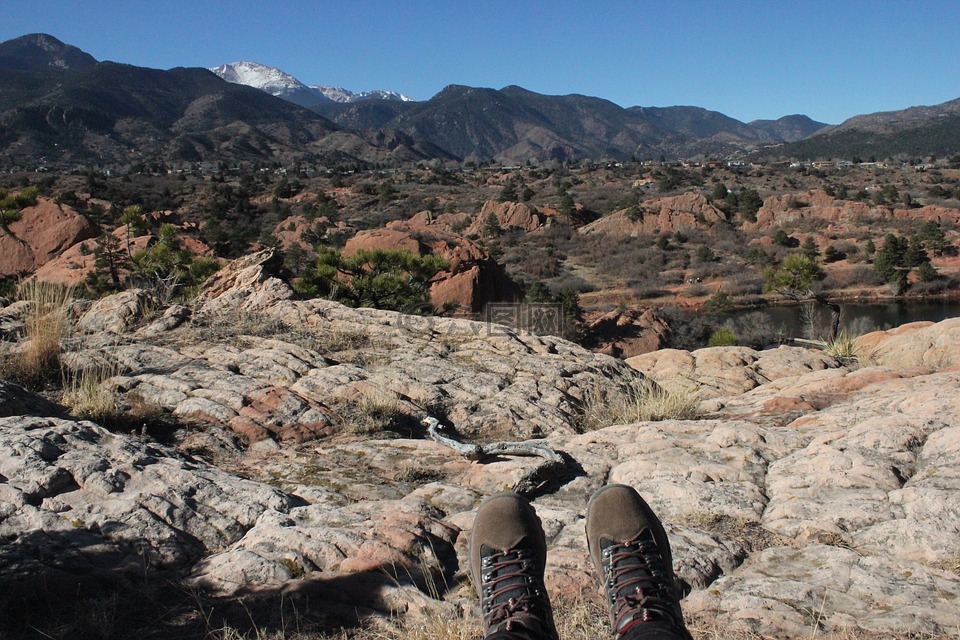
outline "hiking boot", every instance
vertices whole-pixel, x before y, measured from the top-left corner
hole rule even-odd
[[[633,488],[623,485],[609,485],[596,492],[590,500],[587,513],[586,532],[590,556],[606,591],[612,629],[615,639],[648,637],[689,639],[683,620],[672,565],[672,557],[668,539],[661,523],[647,504]]]
[[[546,558],[546,544],[541,524],[533,508],[526,499],[515,493],[499,493],[485,500],[478,510],[469,541],[469,553],[471,574],[480,596],[485,638],[535,638],[539,640],[557,640],[557,635],[547,594],[544,585],[544,574]]]

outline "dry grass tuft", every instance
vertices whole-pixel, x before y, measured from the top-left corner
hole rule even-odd
[[[431,615],[422,619],[400,623],[396,628],[388,632],[368,631],[352,635],[351,638],[362,638],[366,640],[475,640],[482,637],[481,620],[476,616],[469,613],[452,616]],[[558,596],[551,597],[559,637],[565,640],[593,640],[610,637],[610,631],[607,611],[600,602],[586,599],[582,597]]]
[[[381,388],[375,388],[368,392],[352,403],[350,410],[346,412],[347,421],[345,425],[345,431],[356,434],[371,434],[388,430],[394,430],[404,427],[412,419],[407,409],[395,392]]]
[[[70,326],[67,310],[73,299],[73,288],[55,284],[33,280],[20,282],[18,289],[18,298],[29,303],[25,321],[26,336],[27,340],[25,347],[7,364],[10,369],[11,377],[28,386],[36,388],[59,378],[61,366],[60,359],[62,344],[69,332]]]
[[[610,637],[609,614],[604,605],[598,600],[590,600],[580,596],[556,596],[552,598],[556,624],[561,638],[572,640],[591,640]]]
[[[933,564],[934,567],[944,571],[950,572],[960,576],[960,552],[954,552],[953,557]]]
[[[364,634],[352,636],[368,640],[475,640],[482,637],[481,625],[479,620],[474,617],[461,615],[445,616],[434,614],[419,620],[401,623],[397,628],[389,631],[368,631]]]
[[[115,422],[121,412],[118,395],[104,383],[118,374],[117,367],[99,363],[75,372],[64,372],[63,394],[60,401],[70,409],[72,414],[78,418],[90,420],[102,425]]]
[[[671,419],[690,420],[699,418],[701,414],[696,391],[689,389],[679,389],[671,390],[661,386],[649,379],[643,379],[624,386],[603,386],[598,384],[588,389],[580,403],[580,428],[584,431],[593,430],[613,425],[647,421],[658,421]]]

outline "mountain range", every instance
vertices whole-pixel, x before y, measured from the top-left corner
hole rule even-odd
[[[336,93],[342,90],[319,86],[309,86],[281,70],[251,62],[237,62],[210,69],[225,80],[251,86],[310,109],[350,129],[394,129],[439,146],[462,158],[487,159],[515,162],[530,159],[565,159],[585,156],[618,158],[647,154],[694,155],[700,153],[731,153],[753,145],[798,141],[827,126],[798,114],[777,120],[745,124],[719,113],[695,107],[639,108],[625,109],[605,100],[580,95],[545,96],[512,85],[500,90],[451,85],[426,102],[417,102],[395,92]]]
[[[907,154],[947,154],[960,152],[960,100],[897,112],[859,116],[833,127],[801,115],[745,123],[718,112],[691,106],[625,108],[600,98],[581,95],[547,96],[514,86],[497,89],[450,85],[428,100],[415,101],[392,91],[353,92],[331,87],[306,85],[283,71],[251,62],[225,64],[212,70],[198,68],[152,69],[98,60],[46,34],[34,34],[0,43],[0,164],[21,166],[167,162],[244,161],[395,164],[431,159],[446,161],[495,160],[507,163],[548,160],[677,157],[739,158],[749,153],[801,158]]]

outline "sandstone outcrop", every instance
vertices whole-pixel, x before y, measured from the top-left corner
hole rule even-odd
[[[780,227],[793,228],[806,221],[828,223],[830,229],[850,229],[861,228],[871,220],[894,220],[931,221],[950,226],[960,224],[960,209],[928,205],[919,208],[907,209],[848,200],[837,199],[821,189],[814,189],[804,193],[768,197],[757,213],[757,222],[743,222],[744,231],[759,231],[775,229]]]
[[[447,212],[438,214],[428,211],[421,211],[402,223],[404,227],[416,231],[426,231],[438,228],[451,233],[462,233],[471,223],[474,219],[474,215],[459,211]]]
[[[475,237],[483,236],[491,214],[495,217],[500,227],[504,231],[516,230],[526,232],[533,232],[541,229],[549,225],[553,220],[535,208],[523,203],[486,201],[481,210],[465,233]]]
[[[769,637],[859,636],[948,638],[960,624],[960,545],[960,367],[957,360],[960,319],[916,324],[862,337],[860,364],[843,364],[819,352],[791,347],[762,351],[733,347],[649,353],[630,360],[634,367],[565,342],[452,318],[425,318],[293,298],[266,251],[241,259],[215,275],[194,307],[166,310],[156,319],[126,320],[120,298],[107,305],[123,321],[74,339],[70,361],[101,359],[117,364],[117,375],[104,382],[124,400],[156,405],[190,423],[163,444],[70,418],[63,409],[12,384],[0,382],[0,590],[17,590],[116,581],[119,574],[184,579],[200,594],[304,602],[323,616],[415,619],[429,613],[449,619],[476,606],[466,572],[468,535],[481,498],[514,485],[543,464],[539,458],[500,455],[473,462],[424,437],[416,422],[423,414],[438,416],[475,441],[539,436],[566,460],[530,492],[548,538],[547,586],[553,595],[597,594],[582,529],[589,495],[608,481],[636,486],[663,519],[673,546],[676,570],[687,591],[683,611],[707,637],[718,630]],[[580,434],[578,400],[588,388],[637,385],[643,372],[670,389],[701,394],[702,418],[617,424]],[[375,409],[410,419],[374,427],[362,423]]]
[[[822,221],[834,225],[850,225],[856,220],[878,219],[891,216],[890,210],[884,206],[874,207],[867,203],[837,199],[820,189],[815,189],[803,194],[791,194],[780,196],[773,196],[766,199],[756,215],[756,222],[743,222],[744,231],[768,230],[785,226],[789,228],[797,226],[801,221],[810,220]]]
[[[0,229],[0,277],[29,274],[59,256],[68,248],[84,240],[95,237],[99,232],[95,224],[68,206],[41,197],[36,204],[23,210],[19,219],[10,223],[5,229]]]
[[[725,396],[739,395],[764,384],[786,377],[797,376],[804,373],[838,367],[837,360],[817,351],[796,347],[781,346],[775,350],[757,351],[748,347],[712,347],[691,352],[673,349],[665,349],[628,358],[627,363],[667,387],[696,389],[699,397],[704,400]]]
[[[665,345],[669,330],[668,324],[651,309],[631,309],[624,311],[616,310],[586,318],[587,334],[594,337],[597,352],[620,358],[628,359],[634,356],[659,350]]]
[[[726,216],[718,209],[709,203],[703,195],[692,193],[677,195],[642,202],[638,205],[636,213],[632,219],[629,210],[620,210],[584,226],[577,231],[582,234],[605,234],[626,235],[653,234],[657,233],[670,234],[683,229],[706,228],[718,222],[726,220]]]
[[[37,269],[34,274],[35,278],[40,281],[57,283],[70,286],[82,284],[89,274],[95,271],[95,240],[89,240],[71,245],[58,255]],[[129,252],[134,253],[149,246],[151,235],[129,237]],[[122,226],[113,231],[113,235],[117,239],[119,248],[124,251],[128,250],[128,239],[126,235],[126,227]]]

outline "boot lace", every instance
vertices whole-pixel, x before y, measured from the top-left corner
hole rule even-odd
[[[683,626],[676,618],[676,595],[670,573],[665,567],[656,542],[650,537],[641,537],[625,544],[613,544],[603,549],[602,558],[607,577],[606,589],[615,631],[620,636],[635,623],[662,620],[677,626]]]
[[[483,557],[481,563],[481,578],[483,590],[482,609],[486,628],[499,631],[514,631],[518,622],[522,628],[531,631],[536,631],[535,627],[543,627],[545,618],[549,616],[546,595],[535,577],[535,562],[532,552],[528,549],[514,549],[494,553]],[[544,637],[551,637],[549,632],[541,630]]]

